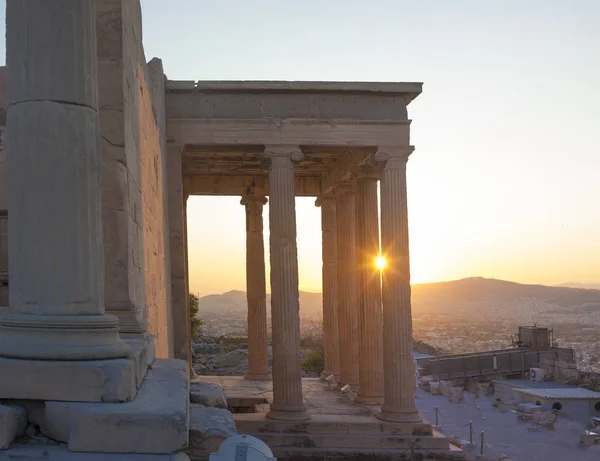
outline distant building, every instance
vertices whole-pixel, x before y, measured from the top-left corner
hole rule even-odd
[[[546,410],[554,410],[563,414],[572,420],[585,425],[589,422],[592,417],[600,417],[600,393],[581,388],[571,387],[566,387],[562,388],[529,388],[513,389],[518,399],[522,402],[535,403],[542,406]]]

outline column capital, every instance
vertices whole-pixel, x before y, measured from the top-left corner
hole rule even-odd
[[[315,205],[316,207],[329,206],[335,205],[335,198],[336,198],[334,194],[323,194],[325,195],[318,196],[316,200],[315,201]]]
[[[273,160],[281,158],[282,159],[288,159],[294,162],[298,162],[304,158],[304,154],[298,145],[265,145],[264,154],[269,159]]]
[[[351,195],[355,193],[355,190],[354,185],[350,182],[344,182],[337,185],[336,184],[335,193],[334,191],[335,197],[341,197]]]
[[[265,205],[268,201],[268,200],[264,194],[252,191],[243,195],[240,201],[240,204],[245,206],[246,205],[250,203],[258,203],[261,205]]]
[[[376,152],[373,157],[377,162],[385,163],[390,162],[396,163],[398,162],[402,162],[406,163],[410,155],[414,150],[414,146],[405,146],[401,147],[395,146],[379,146]]]
[[[373,165],[363,165],[358,167],[357,167],[353,173],[354,178],[357,180],[380,180],[380,169]]]

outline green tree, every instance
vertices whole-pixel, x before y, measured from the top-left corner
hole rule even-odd
[[[201,319],[197,317],[199,310],[199,298],[195,294],[191,293],[189,295],[189,311],[190,315],[191,335],[193,337],[195,337],[203,323]]]
[[[323,372],[324,368],[324,359],[322,354],[320,350],[311,350],[307,355],[305,359],[301,364],[302,371],[309,373],[311,372],[319,374]]]

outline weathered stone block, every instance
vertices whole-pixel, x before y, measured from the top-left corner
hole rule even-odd
[[[94,361],[41,361],[0,358],[0,376],[12,376],[13,379],[0,380],[0,399],[28,399],[87,402],[125,402],[133,399],[148,369],[148,365],[154,360],[154,344],[151,336],[138,336],[131,338],[123,338],[130,347],[131,355],[129,359]]]
[[[133,304],[129,298],[128,279],[128,257],[130,250],[127,244],[127,219],[126,212],[117,210],[104,209],[102,214],[103,216],[105,263],[105,281],[106,285],[105,298],[105,307],[107,313],[120,317],[119,311],[126,310],[120,306],[126,303]]]
[[[99,57],[98,68],[99,90],[99,110],[112,110],[123,111],[123,64],[121,60],[107,58],[103,59]],[[98,45],[100,46],[100,41]]]
[[[208,407],[222,408],[227,409],[227,400],[223,388],[219,385],[214,383],[200,382],[192,382],[190,385],[190,402],[194,404],[199,404]]]
[[[21,445],[12,447],[8,450],[4,451],[0,451],[0,461],[189,461],[188,456],[182,452],[170,454],[131,454],[83,453],[71,452],[64,446],[39,446]]]
[[[10,376],[10,379],[0,379],[0,399],[31,399],[88,402],[116,402],[130,400],[134,398],[136,391],[134,364],[132,360],[124,359],[93,361],[43,361],[0,358],[0,376]]]
[[[122,0],[96,0],[96,22],[98,42],[98,60],[113,59],[117,61],[122,61],[123,54],[122,35],[123,37]]]
[[[103,210],[126,211],[127,183],[127,170],[125,165],[115,159],[106,158],[103,156],[101,164],[102,200]],[[105,230],[118,233],[119,229],[107,228],[105,225]]]
[[[10,405],[0,405],[0,450],[5,449],[18,437],[23,435],[27,425],[27,421],[25,411],[22,407]]]
[[[69,450],[80,452],[125,453],[146,453],[167,454],[183,449],[188,443],[188,411],[189,389],[186,363],[181,361],[157,359],[142,384],[134,401],[123,403],[88,403],[46,402],[43,413],[38,422],[44,434],[68,444]]]
[[[229,437],[238,433],[232,414],[225,409],[208,407],[192,404],[190,408],[190,433],[189,446],[185,451],[194,459],[207,459],[211,453],[216,452],[223,441]]]
[[[125,138],[124,126],[125,122],[125,113],[121,110],[100,110],[99,115],[102,139],[108,142],[111,146],[115,148],[114,151],[109,151],[102,148],[102,158],[115,158],[121,161],[124,160]]]

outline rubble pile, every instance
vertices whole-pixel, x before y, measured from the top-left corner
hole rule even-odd
[[[248,345],[245,343],[236,344],[233,349],[230,343],[226,348],[222,341],[216,338],[206,337],[196,337],[192,343],[192,353],[195,372],[199,375],[210,376],[243,376],[247,370],[248,366]],[[268,367],[272,371],[272,363],[271,346],[269,341],[268,348],[269,352]],[[318,377],[318,373],[309,373],[301,372],[301,377]],[[301,350],[300,359],[305,360],[305,352]]]
[[[232,350],[227,352],[225,351],[222,343],[218,339],[202,337],[192,342],[194,369],[198,375],[235,376],[243,376],[248,367],[248,357],[247,344],[240,344]],[[269,358],[269,368],[272,362]]]

